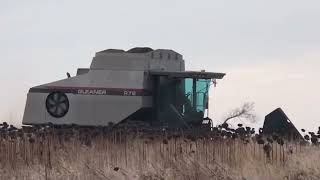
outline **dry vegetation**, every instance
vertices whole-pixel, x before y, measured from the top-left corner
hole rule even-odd
[[[183,180],[204,179],[237,179],[241,180],[272,179],[320,179],[320,152],[317,146],[313,145],[289,142],[284,141],[278,137],[266,139],[254,134],[250,131],[229,133],[220,129],[209,132],[180,131],[168,132],[160,131],[151,133],[147,131],[121,129],[113,130],[109,128],[82,129],[75,127],[65,129],[43,128],[32,129],[27,131],[7,127],[1,129],[0,148],[0,179],[7,179],[91,179],[110,179],[146,180],[179,179]]]

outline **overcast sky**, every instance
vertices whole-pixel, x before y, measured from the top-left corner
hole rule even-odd
[[[313,0],[226,0],[205,0],[201,1],[173,0],[97,1],[63,0],[59,1],[31,0],[26,1],[0,0],[0,81],[2,85],[0,89],[0,121],[6,121],[16,124],[20,124],[22,117],[27,91],[31,87],[64,78],[67,71],[74,75],[78,67],[88,67],[95,52],[109,48],[128,49],[137,46],[148,46],[154,48],[172,49],[183,54],[188,70],[206,70],[227,73],[226,79],[219,81],[218,87],[211,94],[211,117],[217,122],[221,122],[224,116],[232,109],[248,101],[255,102],[255,108],[259,120],[258,125],[262,125],[264,116],[278,107],[282,107],[292,121],[299,128],[314,130],[320,125],[319,109],[320,97],[319,73],[320,65],[320,0]]]

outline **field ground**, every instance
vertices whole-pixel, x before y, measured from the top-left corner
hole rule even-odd
[[[116,133],[83,135],[76,133],[70,135],[53,132],[46,134],[26,134],[16,136],[3,136],[0,140],[0,179],[35,179],[71,179],[89,180],[93,179],[122,180],[168,180],[172,179],[183,180],[204,180],[208,179],[231,180],[255,180],[286,179],[291,180],[320,179],[320,152],[317,146],[286,142],[283,146],[272,142],[269,158],[261,145],[257,144],[254,140],[244,141],[240,139],[222,138],[214,138],[210,137],[193,139],[182,136],[172,136],[164,135],[152,137],[141,134],[127,135]]]

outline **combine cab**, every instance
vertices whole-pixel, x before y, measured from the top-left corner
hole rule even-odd
[[[107,126],[110,124],[117,124],[130,121],[141,121],[156,126],[165,126],[177,128],[181,127],[200,126],[207,115],[208,103],[208,94],[210,85],[217,79],[222,79],[225,74],[219,73],[185,71],[184,61],[181,55],[174,51],[161,49],[155,50],[148,48],[134,48],[128,51],[110,49],[99,52],[98,51],[92,61],[90,68],[86,69],[78,69],[76,76],[50,83],[34,87],[29,90],[23,121],[23,125],[38,125],[51,123],[55,125],[61,125],[74,124],[82,126]]]

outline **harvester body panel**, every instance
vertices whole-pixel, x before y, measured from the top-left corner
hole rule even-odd
[[[157,119],[162,116],[155,117],[154,114],[168,114],[167,111],[173,114],[183,113],[182,106],[175,102],[168,101],[169,104],[161,104],[167,108],[157,112],[159,97],[161,91],[163,97],[170,97],[162,92],[168,91],[177,91],[177,86],[179,89],[179,96],[184,95],[184,86],[184,78],[193,78],[195,83],[199,78],[210,79],[220,79],[225,75],[221,73],[215,74],[196,72],[185,72],[185,65],[181,55],[171,50],[153,50],[149,48],[134,48],[126,52],[121,50],[108,50],[97,52],[92,61],[90,68],[86,69],[78,69],[76,76],[50,83],[34,87],[29,90],[22,124],[29,125],[45,124],[50,123],[59,125],[70,124],[75,124],[85,126],[107,126],[111,123],[116,124],[131,118],[152,118]],[[175,116],[174,117],[180,117],[180,115]]]

